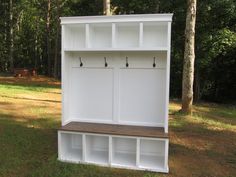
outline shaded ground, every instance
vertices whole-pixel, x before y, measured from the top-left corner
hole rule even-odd
[[[63,163],[57,161],[57,136],[56,129],[60,126],[61,106],[61,97],[60,83],[55,80],[43,77],[35,78],[22,78],[0,77],[0,176],[3,177],[35,176],[40,177],[64,177],[68,176],[105,177],[111,176],[122,177],[141,177],[176,176],[191,177],[189,176],[204,177],[209,177],[224,176],[232,177],[236,176],[236,107],[227,105],[206,104],[201,104],[194,106],[194,113],[192,117],[187,117],[178,113],[181,105],[177,102],[172,101],[170,105],[170,155],[169,159],[170,173],[167,175],[163,174],[138,171],[104,168],[91,165],[78,165]]]

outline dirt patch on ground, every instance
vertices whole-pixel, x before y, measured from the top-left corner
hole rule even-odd
[[[42,76],[36,76],[34,77],[0,77],[0,85],[1,83],[6,84],[11,84],[18,85],[16,84],[23,85],[28,85],[26,84],[33,85],[41,85],[56,86],[60,86],[61,82],[53,78],[50,78]]]

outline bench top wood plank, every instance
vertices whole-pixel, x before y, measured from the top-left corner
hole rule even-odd
[[[115,135],[128,136],[148,137],[153,138],[168,138],[168,134],[164,132],[164,128],[160,127],[156,127],[138,126],[123,125],[115,124],[106,124],[96,123],[78,122],[71,122],[61,127],[59,130],[64,131],[68,131],[79,132],[88,133],[107,134]]]

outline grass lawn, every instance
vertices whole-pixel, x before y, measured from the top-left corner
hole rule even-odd
[[[170,105],[170,143],[169,162],[170,174],[154,173],[139,171],[105,168],[91,165],[80,165],[64,163],[57,161],[57,129],[60,125],[61,107],[61,94],[60,83],[54,80],[42,77],[29,79],[23,78],[0,77],[0,177],[23,177],[27,176],[44,177],[65,177],[69,176],[76,177],[106,177],[110,176],[121,177],[148,177],[171,176],[178,176],[189,177],[193,176],[200,177],[214,177],[218,176],[227,177],[236,177],[236,106],[209,104],[205,103],[194,106],[194,113],[192,117],[187,117],[177,113],[180,108],[180,103],[172,101]]]

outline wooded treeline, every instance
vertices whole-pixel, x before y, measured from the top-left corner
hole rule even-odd
[[[0,39],[1,43],[0,48],[0,72],[10,72],[14,68],[36,68],[38,73],[60,78],[60,25],[59,16],[72,16],[103,15],[103,0],[2,0],[0,4]],[[197,14],[195,44],[195,54],[196,56],[195,63],[194,99],[198,100],[202,99],[210,101],[225,102],[231,102],[236,100],[236,0],[206,0],[197,2]],[[172,29],[172,44],[171,67],[171,97],[181,97],[181,88],[183,64],[184,52],[184,37],[186,14],[187,5],[186,0],[173,1],[169,0],[111,0],[112,14],[119,14],[168,13],[174,13]]]

